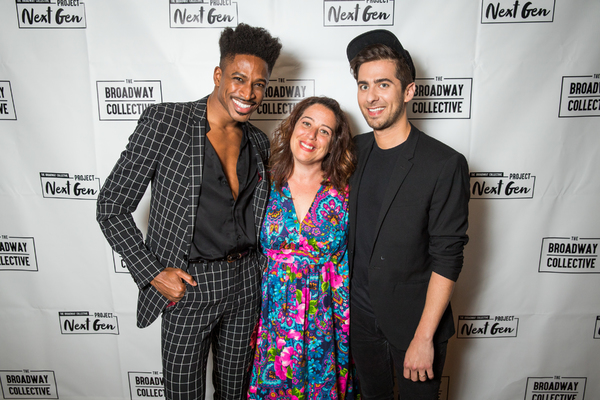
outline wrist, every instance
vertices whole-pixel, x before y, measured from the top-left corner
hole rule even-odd
[[[424,331],[417,329],[417,330],[414,335],[413,340],[415,340],[421,342],[432,342],[433,340],[434,332],[430,332]]]

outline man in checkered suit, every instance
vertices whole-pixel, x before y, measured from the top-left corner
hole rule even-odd
[[[234,29],[226,28],[219,39],[221,58],[213,76],[215,87],[211,94],[195,102],[158,104],[145,109],[128,143],[99,194],[97,209],[97,219],[110,245],[124,260],[139,289],[137,325],[142,328],[148,326],[162,313],[162,350],[166,399],[204,399],[208,352],[212,344],[214,399],[239,399],[245,396],[248,371],[253,354],[250,338],[257,321],[260,305],[260,287],[262,258],[257,251],[259,233],[269,190],[266,168],[269,155],[269,142],[267,136],[247,121],[262,101],[270,74],[281,49],[281,43],[264,29],[241,24]],[[145,242],[131,215],[150,184],[151,197],[147,236]]]

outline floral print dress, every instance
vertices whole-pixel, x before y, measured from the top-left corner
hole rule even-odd
[[[262,283],[263,300],[257,335],[257,346],[248,396],[252,399],[355,399],[355,379],[349,355],[349,284],[347,254],[348,200],[347,193],[341,193],[330,185],[321,186],[303,222],[298,220],[289,189],[287,184],[282,187],[283,195],[272,187],[265,219],[261,232],[261,245],[268,258],[268,266],[264,273]]]

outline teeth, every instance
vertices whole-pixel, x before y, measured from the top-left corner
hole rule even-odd
[[[312,150],[316,147],[306,145],[305,143],[301,142],[300,141],[300,145],[305,148],[309,150]]]
[[[235,99],[233,99],[233,102],[237,105],[242,108],[250,108],[251,106],[250,104],[246,104],[239,101]]]
[[[378,112],[384,109],[384,107],[378,107],[376,108],[369,108],[369,111],[372,112]]]

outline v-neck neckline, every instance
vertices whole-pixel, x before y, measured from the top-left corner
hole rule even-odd
[[[325,187],[323,184],[320,184],[319,188],[315,194],[309,207],[306,213],[300,221],[297,211],[288,182],[286,182],[285,187],[289,196],[289,200],[290,200],[295,218],[300,228],[301,228],[308,215],[309,215],[314,205],[318,195],[320,194]]]

